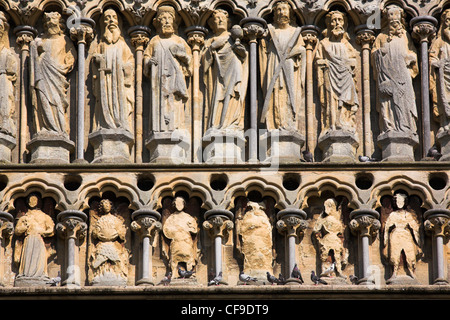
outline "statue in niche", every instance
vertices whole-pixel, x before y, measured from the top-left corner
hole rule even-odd
[[[184,39],[177,35],[178,23],[178,17],[173,7],[169,6],[160,6],[157,11],[156,16],[152,22],[157,30],[157,35],[151,39],[144,53],[144,74],[151,79],[151,100],[152,122],[151,131],[156,132],[173,131],[177,129],[185,129],[185,108],[189,98],[188,83],[187,78],[191,76],[192,72],[192,55],[190,47]]]
[[[96,100],[93,124],[93,132],[103,129],[119,129],[131,133],[133,128],[134,90],[134,72],[135,66],[133,53],[124,39],[121,33],[122,27],[118,16],[115,10],[111,9],[107,9],[101,18],[100,23],[102,34],[101,39],[93,56],[94,66],[94,76],[93,87]]]
[[[90,264],[93,274],[92,284],[96,285],[126,285],[128,272],[128,260],[129,254],[125,245],[127,230],[125,223],[124,218],[114,210],[112,201],[107,199],[102,199],[99,205],[99,216],[97,220],[92,223],[92,229],[91,233],[92,241],[95,247],[90,254]]]
[[[390,132],[401,132],[411,134],[416,134],[417,109],[415,99],[415,94],[412,81],[418,74],[417,55],[414,44],[410,36],[405,29],[405,14],[402,8],[396,5],[389,5],[382,11],[386,21],[383,21],[386,25],[382,27],[382,31],[377,37],[374,43],[372,51],[372,60],[374,64],[375,77],[379,94],[379,109],[381,122],[380,125],[381,133]]]
[[[272,270],[273,260],[274,260],[272,234],[273,230],[271,221],[265,211],[266,207],[264,202],[260,202],[248,201],[241,211],[237,212],[235,221],[237,238],[236,243],[237,250],[242,254],[244,259],[243,268],[244,273],[248,274],[260,280],[266,279],[266,271]]]
[[[0,11],[0,91],[0,133],[2,133],[14,137],[16,136],[16,125],[14,120],[15,106],[15,84],[18,74],[18,62],[14,54],[14,51],[10,48],[9,39],[9,29],[10,27],[4,13]]]
[[[239,26],[235,26],[229,31],[231,23],[228,12],[222,9],[215,9],[208,21],[209,24],[215,35],[206,41],[202,55],[202,62],[204,74],[203,78],[206,90],[205,108],[206,130],[235,131],[244,129],[244,112],[248,78],[248,58],[246,49],[240,41],[239,31],[243,33]]]
[[[39,194],[33,193],[26,198],[27,211],[25,215],[21,216],[18,220],[14,231],[16,236],[23,237],[23,241],[16,242],[14,261],[20,266],[15,281],[15,286],[21,286],[20,283],[31,285],[45,285],[49,280],[47,271],[48,261],[50,254],[44,239],[54,236],[55,224],[51,217],[42,211],[42,200]]]
[[[383,255],[392,267],[392,275],[387,283],[394,283],[399,273],[400,266],[403,265],[407,274],[410,278],[415,279],[415,271],[418,257],[422,256],[422,239],[419,232],[420,225],[414,214],[407,209],[408,200],[408,196],[402,193],[398,193],[394,197],[395,206],[396,210],[390,213],[386,221],[383,229],[384,233],[383,242]]]
[[[199,227],[196,218],[184,211],[186,207],[186,202],[184,198],[180,196],[176,196],[172,202],[172,208],[174,211],[164,220],[162,229],[164,237],[169,241],[164,242],[163,251],[169,262],[170,269],[173,274],[181,267],[188,271],[192,271],[195,267],[199,258],[198,239]],[[169,242],[169,246],[165,244]]]
[[[450,130],[450,9],[446,9],[441,16],[441,25],[436,37],[432,43],[429,51],[430,69],[430,87],[432,99],[434,117],[440,121],[440,128],[438,129],[438,133]]]
[[[334,273],[339,277],[346,278],[342,273],[342,270],[346,265],[348,261],[348,251],[344,244],[345,227],[342,221],[342,209],[334,198],[329,198],[324,203],[324,210],[315,223],[312,234],[317,243],[320,258],[321,268],[321,272],[320,276],[330,276],[325,271],[334,263]]]
[[[321,136],[330,131],[341,130],[353,133],[356,131],[356,121],[355,117],[359,104],[355,82],[355,73],[357,52],[349,41],[349,36],[347,32],[347,18],[344,13],[337,11],[327,13],[326,20],[327,29],[323,33],[325,38],[319,42],[315,57],[318,73],[318,83],[320,99],[322,107],[322,129]]]
[[[287,1],[280,1],[275,4],[273,8],[274,14],[274,23],[268,25],[268,36],[260,40],[260,66],[262,86],[264,101],[261,117],[261,122],[266,123],[267,130],[285,130],[290,132],[299,130],[301,125],[304,121],[304,88],[306,64],[306,51],[304,42],[300,32],[301,28],[296,25],[293,10]]]
[[[69,86],[67,79],[67,74],[73,70],[77,54],[76,49],[69,37],[64,34],[65,27],[65,23],[59,12],[51,12],[49,13],[44,13],[43,20],[44,32],[42,36],[32,41],[30,45],[30,86],[32,89],[32,98],[35,130],[36,134],[44,133],[48,132],[58,134],[64,137],[68,137],[68,127],[67,110],[69,106],[69,100],[67,93]]]

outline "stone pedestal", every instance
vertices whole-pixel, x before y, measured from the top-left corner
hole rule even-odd
[[[7,163],[11,162],[11,151],[16,145],[16,139],[13,137],[0,132],[0,163]]]
[[[208,130],[202,140],[203,144],[203,155],[205,163],[231,163],[229,164],[238,163],[243,163],[244,159],[243,153],[245,150],[245,139],[242,132],[231,131],[222,132],[220,131]]]
[[[441,161],[450,161],[450,130],[446,130],[448,131],[443,131],[438,133],[436,136],[437,140],[438,140],[441,147],[441,151],[442,157],[438,160]]]
[[[305,142],[305,137],[297,132],[292,132],[281,130],[273,130],[267,132],[261,137],[261,141],[260,146],[266,146],[267,153],[266,158],[263,162],[268,163],[285,163],[294,162],[296,163],[301,161],[301,149]]]
[[[340,130],[333,130],[335,131],[330,131],[320,137],[318,141],[319,146],[323,151],[323,158],[322,162],[356,162],[356,150],[359,145],[356,134]]]
[[[176,164],[185,163],[189,161],[188,157],[189,143],[187,142],[189,137],[184,136],[181,132],[175,131],[169,132],[155,132],[151,133],[150,137],[146,142],[146,146],[150,153],[150,163],[161,163]]]
[[[94,148],[94,159],[91,163],[127,163],[131,162],[130,157],[130,148],[134,140],[133,135],[128,131],[121,129],[101,129],[97,131],[89,134],[89,140]]]
[[[64,135],[52,132],[42,131],[34,135],[33,139],[27,144],[27,148],[30,152],[31,156],[30,163],[70,163],[70,153],[74,151],[75,143],[71,141]]]
[[[380,134],[377,139],[378,144],[382,150],[382,161],[414,161],[414,148],[418,145],[419,141],[417,134],[413,133],[397,132],[391,131]]]

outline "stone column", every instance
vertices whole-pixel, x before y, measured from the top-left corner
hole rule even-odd
[[[186,32],[188,36],[188,44],[192,47],[193,61],[193,75],[192,104],[192,161],[199,164],[202,160],[202,125],[203,115],[202,104],[199,85],[200,85],[200,51],[204,44],[205,35],[209,32],[206,28],[199,26],[192,26],[186,29]]]
[[[6,212],[0,211],[0,286],[4,286],[2,279],[5,273],[4,266],[5,252],[5,245],[8,240],[12,237],[14,230],[14,217],[10,214]]]
[[[90,44],[94,37],[95,22],[89,18],[80,18],[73,20],[76,26],[71,28],[70,31],[71,39],[77,43],[78,66],[77,67],[78,71],[77,84],[77,120],[76,143],[76,158],[74,162],[81,163],[87,162],[84,158],[84,151],[85,147],[84,143],[85,135],[85,83],[86,79],[85,74],[85,58],[86,46]]]
[[[375,39],[375,34],[373,30],[368,28],[367,25],[361,25],[356,28],[355,32],[357,33],[356,41],[361,47],[362,57],[361,62],[362,78],[363,86],[362,84],[363,106],[363,134],[364,132],[363,141],[363,154],[369,156],[372,154],[373,150],[372,141],[371,118],[370,112],[371,108],[370,79],[371,75],[370,68],[370,57],[371,47]]]
[[[256,17],[248,17],[241,20],[240,24],[243,29],[245,35],[249,40],[250,46],[249,69],[250,107],[250,127],[248,131],[249,141],[249,157],[248,162],[254,163],[258,161],[258,115],[257,92],[257,85],[258,80],[257,75],[257,39],[263,36],[267,24],[264,19]]]
[[[424,214],[424,219],[425,217],[424,226],[426,231],[432,238],[433,271],[433,284],[437,285],[448,284],[448,282],[445,271],[444,242],[444,240],[449,238],[450,232],[450,210],[441,208],[427,210]]]
[[[367,208],[361,208],[351,212],[350,217],[351,220],[349,225],[352,233],[358,237],[358,259],[359,263],[358,284],[365,285],[373,283],[368,273],[370,265],[370,258],[369,249],[371,240],[376,237],[377,232],[381,228],[381,224],[379,220],[379,213],[375,210]]]
[[[143,52],[150,39],[151,29],[145,26],[134,26],[128,29],[128,33],[131,38],[131,42],[135,49],[135,65],[136,69],[135,78],[135,163],[142,163],[143,141],[143,120],[142,116],[143,112],[143,91],[142,86],[143,64]]]
[[[138,234],[142,244],[141,270],[140,279],[136,283],[136,285],[154,285],[151,274],[152,264],[152,242],[154,241],[155,237],[162,227],[160,220],[161,216],[158,212],[150,209],[143,208],[133,212],[132,217],[133,221],[131,224],[131,229]]]
[[[301,284],[301,280],[291,277],[292,270],[297,263],[296,252],[296,243],[300,238],[303,234],[308,225],[306,221],[307,214],[303,210],[299,209],[292,208],[288,208],[278,212],[277,217],[277,222],[276,226],[279,232],[285,235],[287,240],[288,246],[288,273],[286,283],[292,285]]]
[[[60,283],[64,286],[71,287],[80,287],[80,268],[76,261],[77,254],[76,253],[77,242],[80,243],[84,240],[87,230],[87,215],[81,211],[75,210],[67,210],[57,214],[57,222],[56,229],[60,237],[65,240],[66,262],[66,272],[61,274],[65,279]]]
[[[302,36],[304,41],[306,45],[306,147],[310,152],[314,154],[315,145],[316,141],[314,133],[315,110],[314,99],[313,86],[313,61],[314,59],[313,52],[315,48],[318,41],[319,28],[313,25],[307,25],[302,27]]]
[[[426,157],[429,149],[431,146],[430,112],[429,73],[429,60],[428,53],[429,43],[435,34],[438,22],[433,16],[420,16],[411,19],[410,24],[413,30],[412,35],[420,44],[421,65],[420,69],[421,81],[421,93],[422,115],[422,135],[423,139],[422,148],[422,157]]]
[[[226,236],[228,232],[233,229],[234,225],[231,219],[233,219],[233,215],[230,211],[221,209],[214,209],[207,211],[204,215],[205,220],[203,224],[203,227],[208,233],[213,240],[214,244],[215,277],[216,276],[223,271],[222,262],[222,246],[223,240]],[[222,281],[221,284],[228,284]]]
[[[16,36],[16,42],[20,49],[20,110],[19,114],[20,122],[18,123],[19,131],[19,163],[23,163],[26,161],[27,139],[27,125],[28,121],[27,116],[27,108],[29,101],[30,94],[29,93],[28,73],[29,65],[30,43],[37,35],[37,31],[34,27],[23,25],[25,26],[19,26],[14,29],[14,33]]]

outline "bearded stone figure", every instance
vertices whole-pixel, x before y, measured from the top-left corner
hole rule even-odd
[[[65,24],[61,16],[58,12],[51,12],[49,13],[44,13],[43,21],[44,25],[44,32],[41,38],[37,38],[31,42],[30,51],[30,82],[32,89],[34,121],[36,134],[42,134],[46,132],[54,133],[64,136],[68,136],[67,110],[69,106],[69,99],[67,95],[69,84],[66,78],[68,73],[73,69],[76,58],[76,50],[69,37],[64,34]]]
[[[356,113],[359,107],[359,103],[355,81],[355,73],[357,52],[349,41],[349,36],[347,32],[347,17],[343,12],[333,11],[326,15],[327,28],[323,33],[325,38],[319,42],[315,58],[317,67],[319,95],[322,108],[322,129],[319,139],[319,145],[324,151],[324,161],[342,160],[346,158],[354,162],[357,144],[356,127]]]
[[[438,130],[436,136],[441,146],[441,161],[447,161],[450,156],[450,9],[446,9],[441,16],[441,25],[436,37],[432,43],[429,51],[430,69],[430,90],[431,92],[433,112],[440,125]]]
[[[7,162],[11,161],[11,151],[16,145],[16,133],[15,110],[15,85],[18,74],[18,62],[13,51],[10,47],[8,34],[10,27],[4,13],[0,11],[0,70],[4,70],[0,75],[0,162],[3,161]]]
[[[94,148],[94,162],[130,162],[130,151],[131,145],[134,140],[133,133],[134,89],[134,70],[135,66],[133,53],[122,36],[120,19],[115,10],[107,9],[101,18],[100,23],[102,34],[93,58],[94,66],[93,71],[94,75],[93,88],[96,99],[92,130],[89,139]]]
[[[372,54],[379,99],[378,109],[380,114],[380,125],[381,133],[378,138],[378,142],[383,150],[383,160],[414,160],[414,147],[418,144],[417,129],[417,110],[413,80],[418,75],[417,54],[413,41],[405,28],[405,13],[399,6],[391,4],[386,7],[383,12],[383,21],[382,31],[377,37],[373,45]]]

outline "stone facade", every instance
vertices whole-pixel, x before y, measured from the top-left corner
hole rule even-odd
[[[275,1],[88,1],[0,1],[0,241],[0,294],[26,294],[24,286],[40,291],[52,286],[83,289],[79,295],[99,294],[99,286],[115,287],[119,295],[142,294],[140,286],[167,293],[166,286],[177,288],[177,294],[201,296],[218,287],[237,295],[252,295],[243,286],[265,286],[275,294],[283,286],[293,288],[283,292],[283,298],[317,292],[311,273],[328,283],[326,291],[351,292],[356,287],[390,291],[396,285],[406,288],[426,287],[426,293],[444,292],[449,278],[450,166],[449,122],[450,36],[447,18],[449,4],[444,1]],[[267,272],[277,278],[276,287],[267,279]]]

